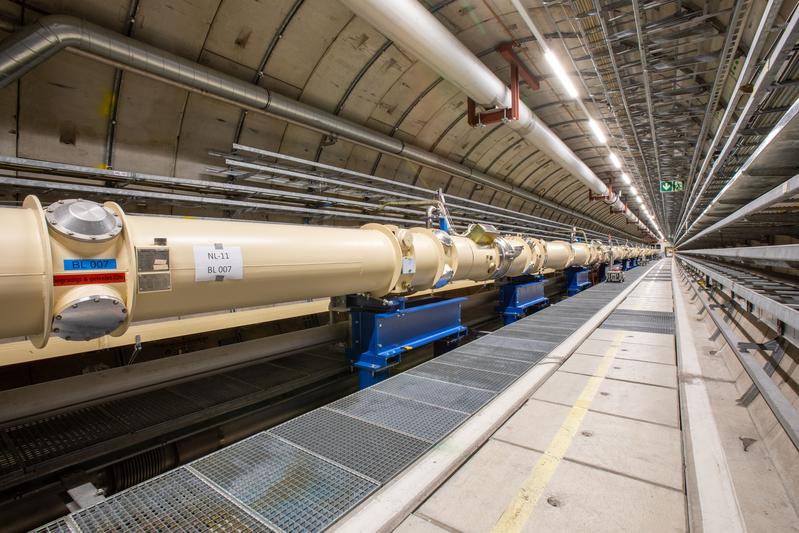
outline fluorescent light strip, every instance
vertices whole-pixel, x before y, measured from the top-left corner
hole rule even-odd
[[[579,93],[569,77],[552,50],[547,48],[544,54],[546,59],[565,90],[571,98],[576,99],[579,97]]]
[[[593,132],[595,137],[600,144],[607,144],[607,138],[599,125],[593,118],[589,118],[589,125]]]

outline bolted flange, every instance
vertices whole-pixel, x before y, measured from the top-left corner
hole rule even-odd
[[[106,295],[94,295],[71,301],[55,313],[52,325],[52,334],[66,340],[89,340],[109,334],[123,324],[126,318],[127,310],[119,298]]]
[[[80,199],[69,199],[56,202],[47,207],[45,214],[49,227],[59,233],[75,240],[87,242],[101,242],[109,240],[118,235],[122,229],[122,223],[118,215],[111,210],[100,204],[92,201]]]

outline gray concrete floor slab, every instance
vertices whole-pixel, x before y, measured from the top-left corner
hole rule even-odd
[[[679,427],[679,415],[677,390],[662,387],[612,380],[604,380],[589,410],[675,427]],[[560,372],[556,372],[533,396],[533,398],[567,405],[573,405],[590,376]]]
[[[607,378],[616,379],[673,388],[677,387],[676,367],[662,364],[632,360],[628,359],[615,358],[607,373]],[[603,359],[601,356],[580,354],[574,353],[561,368],[562,371],[589,375],[593,375]]]
[[[682,464],[682,454],[679,429],[593,412],[589,412],[582,421],[579,432],[566,453],[566,458],[620,474],[669,487],[679,491],[683,487]],[[539,451],[545,450],[568,413],[569,407],[535,400],[531,400],[494,434],[494,438]]]

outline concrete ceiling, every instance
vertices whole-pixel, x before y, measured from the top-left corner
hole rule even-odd
[[[606,223],[633,232],[633,228],[601,202],[589,202],[586,188],[505,126],[472,129],[466,124],[464,95],[335,0],[0,0],[0,17],[12,24],[24,25],[45,14],[72,14],[248,81],[256,83],[474,167]],[[209,149],[228,153],[234,141],[434,188],[443,187],[450,193],[570,223],[569,217],[546,208],[341,140],[329,145],[319,133],[258,114],[245,114],[236,107],[130,72],[121,73],[120,89],[115,93],[115,67],[68,52],[59,54],[0,93],[0,152],[8,155],[100,167],[110,162],[111,168],[182,177],[200,177],[207,167],[221,165],[220,159],[208,156]],[[507,0],[434,2],[427,2],[440,20],[504,80],[509,69],[492,47],[511,38],[526,38],[528,33]],[[602,178],[611,170],[602,150],[596,146],[576,105],[562,101],[558,82],[546,77],[538,91],[523,87],[523,99]],[[535,43],[527,43],[522,55],[536,74],[548,73]],[[538,2],[528,1],[545,33],[557,30]],[[675,6],[669,2],[660,9],[664,17],[674,12]],[[609,120],[608,128],[622,140],[623,133]],[[568,38],[563,44],[576,48],[581,41]],[[115,126],[109,152],[107,148],[111,121]],[[597,109],[597,116],[610,116],[600,102]],[[590,63],[578,63],[580,71],[590,71]],[[127,18],[132,6],[136,7],[132,24]]]

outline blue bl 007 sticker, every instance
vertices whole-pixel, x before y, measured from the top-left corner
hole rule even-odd
[[[96,258],[92,259],[64,259],[64,270],[68,271],[81,270],[112,270],[117,268],[117,262],[115,258]]]

